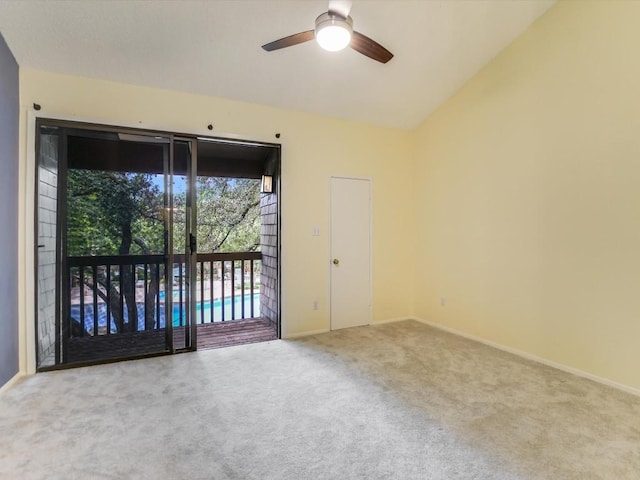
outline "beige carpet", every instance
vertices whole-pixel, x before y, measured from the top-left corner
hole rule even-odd
[[[0,479],[538,479],[640,479],[640,399],[413,322],[407,322],[352,329],[291,341],[280,341],[35,375],[0,396]]]

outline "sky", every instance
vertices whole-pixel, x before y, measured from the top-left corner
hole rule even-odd
[[[186,176],[180,176],[174,175],[174,194],[184,193],[186,190]],[[152,175],[152,181],[153,185],[155,185],[159,188],[161,192],[164,192],[164,175]]]

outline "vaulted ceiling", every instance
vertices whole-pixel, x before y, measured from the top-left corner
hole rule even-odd
[[[68,74],[170,89],[315,113],[405,129],[416,127],[446,99],[553,5],[554,0],[354,0],[351,12],[355,29],[379,42],[396,56],[384,66],[350,49],[334,53],[323,51],[314,41],[269,53],[262,50],[261,45],[281,37],[313,28],[315,18],[327,10],[327,0],[296,0],[124,1],[100,0],[18,1],[0,0],[0,30],[20,66]]]

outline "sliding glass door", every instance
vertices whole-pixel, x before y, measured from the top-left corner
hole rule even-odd
[[[196,144],[194,140],[166,135],[42,120],[38,122],[37,237],[37,354],[39,369],[65,364],[86,363],[178,351],[195,347],[196,332],[192,321],[195,307],[193,301],[195,242],[194,236],[195,218],[192,210],[194,191],[193,175]]]

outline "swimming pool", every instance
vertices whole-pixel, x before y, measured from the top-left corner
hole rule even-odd
[[[251,295],[247,294],[243,296],[234,297],[234,307],[232,312],[232,303],[230,297],[225,297],[224,302],[224,314],[225,320],[238,319],[242,318],[242,304],[244,301],[245,318],[260,317],[260,293],[253,294],[253,317],[251,314]],[[213,313],[210,299],[203,302],[196,302],[196,316],[195,321],[198,323],[211,323],[213,314],[213,322],[218,322],[222,321],[222,315],[223,305],[220,299],[213,301]],[[174,326],[182,325],[184,322],[184,304],[179,304],[174,297],[173,314]],[[232,319],[232,313],[236,314]]]
[[[219,299],[213,301],[213,313],[210,299],[204,302],[196,302],[196,323],[211,323],[213,314],[213,322],[222,322],[222,310],[224,309],[225,321],[242,318],[242,305],[244,301],[245,314],[244,318],[253,318],[260,316],[260,294],[256,292],[253,296],[253,317],[251,315],[251,294],[239,295],[234,297],[234,316],[232,316],[232,303],[230,297],[225,297],[224,302]],[[89,335],[93,334],[94,324],[94,311],[93,304],[84,304],[84,326]],[[176,296],[173,306],[173,326],[183,325],[186,305],[179,303]],[[100,302],[97,309],[98,317],[98,328],[101,333],[106,330],[107,322],[106,304]],[[161,302],[155,304],[156,309],[155,314],[156,323],[155,328],[165,328],[165,304]],[[140,302],[136,304],[137,310],[138,330],[145,330],[144,311],[144,303]],[[80,305],[73,305],[70,309],[70,317],[80,324]],[[117,333],[115,316],[110,312],[110,333]],[[128,313],[125,307],[124,312],[124,321],[128,324]]]

